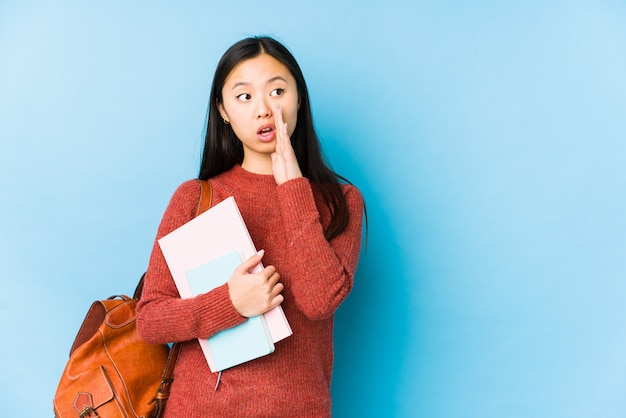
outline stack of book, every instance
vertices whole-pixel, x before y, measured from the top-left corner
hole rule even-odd
[[[229,197],[187,223],[163,237],[158,241],[181,297],[190,298],[209,291],[226,283],[237,266],[257,252],[241,214],[233,197]],[[199,339],[200,344],[212,372],[217,372],[274,352],[274,343],[291,335],[292,331],[281,307],[281,305],[261,315],[249,318],[246,322],[232,328],[222,331],[207,339]],[[252,271],[256,272],[261,271],[263,267],[260,263]]]

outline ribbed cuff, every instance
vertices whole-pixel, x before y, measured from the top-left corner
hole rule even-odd
[[[227,282],[209,292],[196,298],[196,305],[194,310],[202,325],[198,332],[205,339],[224,329],[230,328],[244,322],[247,318],[240,315],[236,310],[231,301]]]

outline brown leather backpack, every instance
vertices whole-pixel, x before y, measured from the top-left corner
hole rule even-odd
[[[182,345],[174,344],[170,350],[169,345],[155,345],[144,342],[136,331],[135,309],[143,288],[143,275],[132,299],[124,295],[93,302],[70,350],[70,355],[53,400],[55,418],[84,418],[91,417],[120,418],[156,418],[162,415],[173,378],[173,371]],[[201,194],[196,215],[210,208],[211,203],[211,188],[208,182],[200,180]]]
[[[167,345],[153,345],[145,343],[137,334],[135,320],[135,308],[137,301],[126,296],[116,297],[94,302],[87,314],[70,352],[70,358],[64,371],[54,399],[54,411],[57,418],[80,417],[140,417],[153,418],[157,409],[157,393],[163,380],[169,379],[164,375],[170,351]]]

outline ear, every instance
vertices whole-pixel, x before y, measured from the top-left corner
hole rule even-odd
[[[227,114],[223,105],[220,101],[217,101],[216,104],[221,117],[224,121],[224,123],[228,124],[229,122],[229,120]]]

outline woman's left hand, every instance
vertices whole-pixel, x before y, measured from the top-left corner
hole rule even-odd
[[[274,110],[276,134],[276,148],[275,152],[271,154],[272,162],[272,169],[276,183],[279,185],[289,180],[302,177],[302,174],[290,140],[287,123],[284,122],[281,108],[278,105]]]

